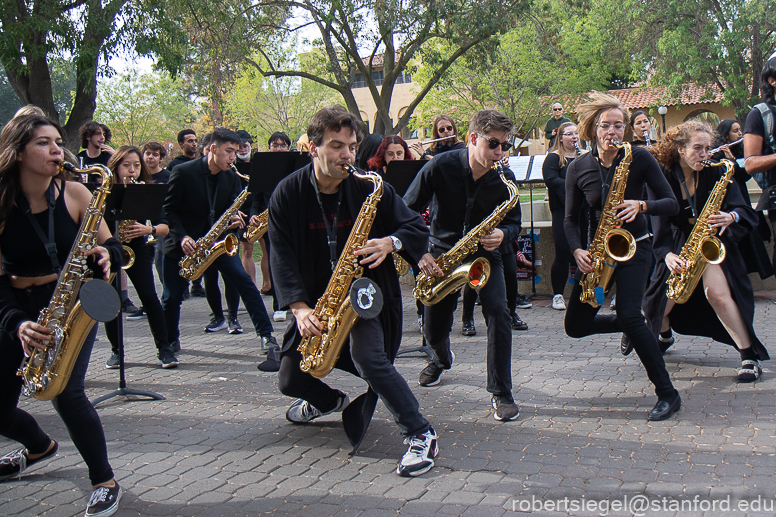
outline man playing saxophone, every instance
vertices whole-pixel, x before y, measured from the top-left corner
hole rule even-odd
[[[313,163],[286,177],[274,191],[269,204],[269,233],[273,284],[280,308],[289,308],[293,316],[283,338],[278,384],[282,394],[297,398],[286,412],[286,419],[296,424],[304,424],[329,413],[342,412],[345,430],[354,447],[358,447],[374,410],[377,396],[381,398],[400,428],[409,449],[400,461],[396,471],[401,476],[418,476],[432,469],[438,449],[436,433],[419,411],[419,405],[407,383],[394,367],[393,362],[401,340],[402,306],[398,277],[392,260],[384,260],[398,250],[407,261],[416,264],[426,247],[428,233],[420,216],[409,210],[388,184],[382,184],[382,198],[372,182],[349,175],[346,169],[354,162],[361,124],[340,105],[320,110],[313,117],[307,129]],[[384,304],[378,316],[370,319],[358,318],[351,328],[349,343],[345,342],[335,367],[362,377],[369,385],[369,390],[350,405],[348,395],[329,386],[301,368],[302,354],[299,345],[322,335],[328,328],[312,307],[321,299],[328,300],[338,289],[349,289],[353,278],[343,274],[343,248],[368,223],[372,226],[368,234],[360,236],[363,246],[353,252],[364,275],[381,290]],[[370,218],[364,219],[364,208],[369,208]],[[376,193],[380,201],[370,207]]]
[[[431,222],[430,251],[423,256],[419,264],[420,271],[428,276],[442,276],[443,272],[434,260],[452,248],[477,225],[486,220],[501,203],[510,198],[510,191],[493,167],[511,146],[507,140],[514,126],[506,115],[496,110],[482,110],[473,116],[470,123],[467,147],[436,156],[422,169],[405,194],[404,201],[412,210],[421,211],[434,199],[434,217]],[[479,293],[488,330],[487,359],[487,389],[491,394],[495,420],[508,421],[517,418],[519,411],[512,394],[511,358],[512,342],[510,315],[506,305],[505,283],[501,256],[498,249],[502,241],[516,241],[521,229],[521,207],[517,202],[494,230],[480,239],[477,251],[464,259],[485,258],[490,262],[490,278]],[[433,304],[425,307],[423,332],[426,343],[434,350],[434,356],[420,375],[419,383],[422,387],[438,385],[442,372],[452,367],[453,355],[450,349],[450,333],[460,288]],[[504,178],[514,181],[514,175],[507,169]]]
[[[577,107],[580,118],[578,128],[581,140],[594,141],[593,151],[574,160],[569,166],[566,179],[566,213],[563,227],[578,268],[565,319],[565,330],[570,337],[579,338],[594,334],[624,332],[630,339],[655,389],[658,401],[647,417],[651,420],[664,420],[680,408],[681,400],[670,379],[656,339],[647,326],[641,311],[648,268],[652,253],[652,245],[645,215],[675,215],[678,211],[678,203],[652,155],[643,147],[621,149],[615,144],[622,141],[630,114],[617,98],[601,93],[593,93],[590,101]],[[599,227],[599,220],[608,222],[613,220],[632,236],[634,251],[633,256],[616,264],[612,278],[617,286],[616,316],[598,314],[602,301],[595,296],[585,298],[595,303],[581,301],[583,275],[593,273],[595,264],[605,260],[595,244],[600,239],[591,239],[591,251],[581,249],[580,213],[583,208],[590,209],[591,231]],[[602,210],[609,202],[610,191],[617,192],[622,187],[621,202],[612,205],[610,210]],[[652,194],[649,201],[641,200],[645,183]],[[620,180],[623,174],[627,176],[625,184]],[[601,270],[611,269],[607,264]]]
[[[165,240],[163,265],[164,277],[164,292],[162,301],[169,339],[175,353],[180,349],[180,309],[187,282],[179,273],[179,263],[184,256],[194,256],[197,251],[197,240],[206,235],[214,224],[234,202],[242,190],[240,179],[230,168],[241,142],[240,137],[231,130],[220,128],[213,132],[209,154],[205,157],[189,161],[175,168],[168,183],[169,187],[164,206],[168,221],[170,238]],[[225,253],[216,258],[209,267],[215,268],[236,287],[251,318],[264,350],[277,345],[272,333],[273,328],[258,289],[243,268],[239,258]],[[244,226],[241,214],[237,211],[232,217],[232,223],[229,228]]]

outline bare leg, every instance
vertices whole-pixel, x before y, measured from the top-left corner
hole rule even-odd
[[[739,349],[746,349],[752,347],[747,327],[736,304],[733,300],[726,278],[720,266],[709,264],[703,274],[704,290],[707,299],[715,311],[718,317],[729,333]]]
[[[269,270],[269,260],[266,248],[265,238],[261,238],[259,241],[262,253],[262,257],[260,263],[260,269],[262,277],[262,282],[261,291],[265,292],[272,288]],[[255,278],[255,272],[254,275]]]
[[[253,260],[254,244],[247,242],[241,242],[241,261],[244,268],[256,286],[256,277],[255,264]]]
[[[666,305],[664,317],[663,316],[660,332],[667,332],[670,328],[670,323],[668,317],[675,304],[675,301],[669,298]]]

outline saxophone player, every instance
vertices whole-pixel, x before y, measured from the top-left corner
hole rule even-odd
[[[289,308],[293,317],[284,335],[279,372],[279,389],[285,395],[297,398],[286,412],[286,419],[296,424],[304,424],[329,413],[342,412],[345,430],[354,447],[358,447],[371,417],[378,395],[392,414],[409,448],[398,464],[396,472],[405,477],[420,475],[432,469],[438,450],[436,433],[420,412],[418,403],[407,383],[394,367],[393,362],[401,340],[402,318],[401,292],[393,260],[384,260],[398,250],[406,260],[416,264],[426,247],[428,233],[421,217],[408,209],[390,186],[383,184],[382,198],[376,205],[370,233],[362,248],[355,251],[364,274],[383,291],[384,307],[374,319],[358,319],[351,329],[349,345],[345,343],[335,367],[362,377],[369,385],[369,390],[350,405],[348,395],[330,386],[299,367],[302,355],[298,348],[303,339],[322,335],[323,326],[312,308],[325,293],[338,260],[364,205],[373,192],[372,183],[350,176],[344,169],[355,161],[361,123],[340,105],[320,110],[312,118],[307,130],[312,163],[285,178],[274,191],[269,204],[269,231],[273,284],[280,306]]]
[[[629,112],[616,97],[600,93],[593,93],[589,102],[580,105],[577,109],[580,119],[578,127],[581,140],[594,141],[593,151],[574,160],[568,167],[566,181],[566,208],[564,224],[565,233],[578,268],[565,319],[565,331],[570,337],[579,338],[594,334],[624,332],[630,339],[656,391],[659,400],[649,414],[649,420],[664,420],[680,408],[681,400],[670,379],[655,337],[646,325],[641,311],[648,268],[651,261],[652,245],[645,215],[675,215],[678,211],[678,203],[656,161],[646,149],[641,147],[632,148],[632,161],[629,169],[622,203],[613,206],[614,214],[602,214],[602,209],[609,195],[609,187],[614,184],[615,174],[627,155],[614,144],[622,141],[629,118]],[[622,221],[622,228],[630,233],[635,241],[635,254],[629,260],[619,262],[614,270],[613,280],[617,285],[616,315],[598,315],[599,308],[580,301],[582,275],[593,272],[591,254],[581,247],[581,234],[578,215],[583,207],[590,210],[591,230],[596,229],[604,216],[615,217]],[[645,183],[654,195],[647,201],[641,200]]]
[[[644,310],[654,334],[659,336],[660,349],[664,353],[674,342],[672,329],[681,334],[705,336],[737,348],[742,362],[736,376],[738,382],[755,382],[762,373],[759,361],[770,359],[767,350],[755,334],[753,326],[754,308],[753,293],[738,243],[746,234],[757,226],[756,214],[745,200],[736,182],[729,183],[718,213],[709,216],[707,225],[718,230],[716,237],[724,244],[725,254],[721,264],[708,263],[695,290],[685,303],[676,303],[666,296],[666,280],[669,274],[683,271],[686,265],[680,255],[710,194],[722,176],[724,167],[703,167],[713,140],[711,129],[699,121],[692,120],[671,129],[657,147],[657,158],[663,169],[669,185],[679,201],[680,211],[678,215],[653,217],[653,226],[655,230],[655,252],[658,262],[644,305]]]
[[[505,114],[495,110],[481,110],[471,118],[466,148],[437,155],[425,165],[408,189],[403,201],[413,210],[422,211],[434,199],[434,216],[431,222],[430,251],[423,256],[419,263],[420,271],[430,276],[442,276],[442,271],[434,259],[449,250],[473,228],[489,216],[500,203],[510,197],[508,190],[493,167],[511,146],[507,140],[514,125]],[[519,409],[512,395],[511,357],[512,343],[510,315],[506,304],[505,283],[501,256],[498,249],[502,242],[516,241],[521,229],[521,210],[518,202],[491,233],[482,237],[477,250],[470,258],[486,257],[490,264],[490,278],[480,292],[480,299],[487,326],[487,389],[491,394],[495,420],[508,421],[518,417]],[[426,343],[434,350],[434,356],[419,376],[420,386],[433,386],[438,384],[443,371],[452,368],[453,355],[450,349],[450,332],[460,290],[456,290],[437,303],[425,307],[423,332]],[[514,182],[514,175],[507,169],[504,176]]]
[[[196,253],[196,240],[207,234],[211,227],[233,203],[242,190],[240,179],[230,168],[241,142],[240,137],[231,130],[220,128],[213,132],[209,153],[203,158],[191,160],[176,167],[169,180],[169,188],[164,206],[168,221],[170,238],[165,239],[163,264],[164,288],[162,303],[167,326],[168,337],[175,353],[180,349],[180,334],[179,330],[180,310],[187,282],[179,273],[179,262],[184,255],[191,256]],[[259,291],[242,266],[239,257],[223,254],[216,258],[210,267],[215,268],[236,287],[251,318],[256,332],[261,338],[262,350],[278,345],[272,335],[273,329]],[[231,228],[243,226],[242,216],[237,212],[232,218]]]
[[[0,481],[20,477],[25,469],[55,456],[59,444],[43,431],[31,415],[17,407],[22,385],[17,369],[25,356],[30,356],[34,347],[42,349],[51,337],[51,330],[36,323],[40,310],[47,306],[57,286],[58,273],[67,262],[72,245],[79,239],[80,226],[92,198],[91,194],[82,184],[72,181],[60,166],[63,159],[63,130],[54,122],[38,114],[15,117],[4,127],[0,136],[0,251],[2,259],[0,278],[0,435],[20,443],[24,446],[0,458]],[[107,516],[116,513],[122,493],[109,462],[105,437],[99,416],[84,393],[84,381],[97,331],[95,324],[83,343],[64,391],[51,401],[88,468],[93,491],[86,510],[85,516]],[[97,230],[96,246],[86,253],[95,276],[107,278],[110,270],[117,270],[121,262],[121,245],[111,236],[106,224],[102,220]],[[46,246],[51,241],[57,246]]]

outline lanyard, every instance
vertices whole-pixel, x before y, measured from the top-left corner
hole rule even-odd
[[[214,223],[215,219],[215,202],[218,194],[218,190],[221,180],[221,173],[219,172],[217,176],[215,192],[211,193],[212,190],[210,177],[206,175],[206,187],[207,195],[209,206],[209,222],[211,227]]]
[[[322,214],[325,227],[327,234],[327,243],[329,247],[331,269],[333,273],[335,269],[338,258],[337,253],[337,223],[338,215],[343,195],[343,183],[339,184],[337,203],[331,228],[328,223],[328,218],[322,200],[314,170],[312,170],[311,179],[319,206]]]
[[[687,198],[689,204],[692,211],[693,217],[697,219],[696,201],[697,199],[698,177],[697,171],[694,175],[695,179],[695,195],[690,197],[688,186],[687,188],[685,176],[683,173],[679,174],[674,171]]]
[[[52,268],[57,274],[61,270],[57,254],[57,249],[55,241],[54,216],[55,203],[54,190],[56,181],[52,180],[46,194],[48,206],[48,236],[44,235],[43,231],[35,217],[33,216],[29,202],[24,194],[21,195],[18,201],[19,208],[24,212],[33,227],[44,245],[51,261]]]
[[[606,202],[610,185],[612,179],[616,160],[619,155],[619,151],[608,170],[608,172],[605,176],[603,169],[603,167],[600,161],[597,148],[596,147],[595,156],[595,160],[598,167],[599,174],[602,184],[601,207],[603,210],[603,207]]]
[[[475,200],[481,188],[484,183],[483,178],[480,178],[479,184],[472,195],[469,182],[469,178],[468,176],[464,178],[464,183],[465,191],[467,199],[465,217],[463,227],[463,231],[462,235],[466,235],[468,233],[469,221],[472,208]]]

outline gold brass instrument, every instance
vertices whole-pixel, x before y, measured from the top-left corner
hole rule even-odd
[[[264,236],[268,229],[268,209],[267,209],[258,215],[259,222],[258,226],[248,226],[245,230],[243,236],[249,243],[254,243]]]
[[[398,275],[401,276],[408,274],[410,271],[411,267],[408,262],[401,257],[398,253],[394,252],[392,254],[393,262]]]
[[[237,252],[239,245],[237,237],[230,232],[223,240],[216,242],[216,240],[229,226],[231,217],[237,212],[249,194],[247,186],[236,198],[232,205],[226,210],[205,235],[196,241],[194,255],[186,255],[179,261],[179,275],[188,280],[195,280],[201,277],[207,268],[220,256],[225,253],[230,256],[234,256]]]
[[[716,237],[717,229],[709,227],[708,220],[710,216],[719,212],[734,172],[734,164],[726,159],[716,163],[706,160],[703,165],[707,167],[725,166],[725,174],[717,181],[696,221],[690,234],[680,253],[680,257],[684,262],[685,266],[681,273],[671,273],[667,280],[667,297],[680,304],[684,303],[689,299],[696,288],[708,264],[719,264],[724,261],[726,253],[725,245]]]
[[[465,283],[474,289],[480,289],[486,284],[490,275],[490,265],[488,260],[481,257],[468,264],[461,264],[466,257],[475,252],[479,245],[480,238],[491,233],[507,214],[519,201],[519,194],[518,187],[511,181],[506,179],[503,166],[499,161],[493,167],[498,171],[501,181],[506,185],[509,192],[509,199],[503,202],[486,218],[478,225],[471,230],[448,251],[438,257],[435,262],[443,272],[443,276],[430,276],[422,272],[418,275],[416,285],[413,291],[413,296],[425,305],[434,305],[449,294],[461,288]]]
[[[374,186],[373,191],[366,199],[361,208],[325,291],[316,304],[313,313],[322,326],[321,335],[303,338],[298,348],[303,358],[300,364],[301,369],[319,379],[325,377],[333,368],[338,359],[347,338],[358,317],[350,302],[349,290],[353,281],[362,276],[363,268],[358,263],[358,258],[354,255],[354,251],[363,247],[366,242],[377,211],[377,205],[382,196],[383,188],[381,176],[372,172],[361,172],[350,166],[346,166],[347,171],[357,178],[371,181]]]
[[[123,253],[122,269],[129,269],[135,263],[135,255],[134,250],[125,244],[131,241],[126,235],[126,231],[127,227],[136,223],[138,221],[132,220],[123,220],[119,223],[118,234],[118,240],[122,243]]]
[[[583,275],[580,284],[582,288],[580,299],[583,303],[587,303],[593,307],[599,307],[603,302],[605,294],[608,292],[617,262],[629,261],[636,252],[636,241],[629,231],[620,228],[622,221],[616,217],[615,207],[623,202],[632,155],[631,145],[627,142],[622,144],[612,140],[611,145],[620,149],[625,148],[625,156],[614,172],[612,183],[605,203],[601,212],[601,218],[595,236],[588,249],[591,261],[592,271]]]
[[[76,169],[62,161],[59,169],[68,169],[78,174],[100,174],[102,183],[94,192],[66,262],[62,268],[50,302],[39,314],[37,323],[50,329],[54,333],[44,349],[35,348],[30,356],[24,359],[16,374],[23,378],[22,393],[40,400],[49,400],[61,394],[67,384],[83,343],[95,323],[83,310],[77,298],[81,286],[92,274],[87,265],[85,254],[96,245],[99,226],[102,220],[105,202],[113,183],[112,174],[106,167],[96,164],[84,169]]]

